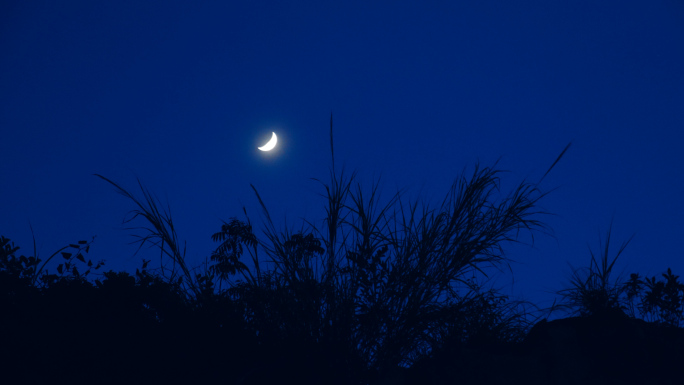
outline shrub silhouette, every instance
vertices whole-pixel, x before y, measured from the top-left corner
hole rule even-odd
[[[44,268],[42,279],[33,280],[38,258],[14,255],[18,249],[5,238],[0,238],[2,249],[0,256],[0,329],[4,342],[0,351],[5,379],[17,379],[21,383],[38,384],[54,382],[56,376],[68,376],[70,383],[119,383],[123,382],[213,380],[220,378],[219,369],[239,372],[239,368],[258,356],[254,348],[255,342],[246,337],[244,325],[232,302],[225,296],[202,297],[202,302],[188,300],[178,281],[170,282],[146,269],[148,261],[143,261],[143,268],[137,270],[134,276],[124,272],[107,271],[92,283],[69,268],[69,274],[51,274]],[[234,349],[212,349],[212,344]],[[66,264],[72,259],[63,258]]]
[[[654,322],[661,323],[677,327],[681,327],[684,320],[684,285],[678,280],[679,276],[673,274],[669,267],[665,273],[661,274],[665,281],[657,280],[655,276],[646,279],[642,281],[638,273],[632,273],[629,281],[624,284],[627,291],[627,296],[628,308],[632,316],[635,316],[637,308],[642,318]],[[638,300],[637,306],[633,303]]]

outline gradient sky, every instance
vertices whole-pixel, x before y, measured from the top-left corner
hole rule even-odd
[[[509,247],[516,284],[509,286],[510,274],[499,276],[498,285],[543,305],[554,297],[544,291],[564,288],[569,266],[585,266],[613,219],[613,249],[633,234],[637,234],[617,264],[618,271],[658,275],[671,266],[675,274],[683,274],[684,190],[682,152],[684,121],[684,2],[677,0],[635,1],[596,1],[300,2],[269,2],[93,1],[3,1],[0,5],[0,203],[0,234],[13,239],[26,255],[32,253],[31,223],[43,258],[65,245],[97,235],[89,257],[108,261],[104,268],[134,270],[143,258],[158,260],[158,251],[143,249],[137,256],[121,221],[133,206],[93,173],[101,174],[137,192],[137,177],[165,203],[169,202],[180,238],[187,240],[189,264],[196,267],[214,248],[209,236],[220,229],[221,220],[242,215],[243,205],[257,224],[260,210],[249,183],[256,185],[278,224],[299,227],[302,217],[315,221],[323,219],[321,188],[311,177],[326,179],[330,165],[329,116],[334,113],[336,163],[359,171],[361,181],[368,182],[381,175],[386,198],[400,188],[407,188],[406,197],[439,201],[463,168],[494,163],[512,172],[503,180],[504,192],[522,179],[538,180],[569,141],[574,144],[541,186],[547,189],[559,187],[543,201],[543,207],[557,216],[545,218],[556,237],[538,236],[533,247]],[[255,148],[265,143],[273,130],[281,139],[276,153],[265,156]]]

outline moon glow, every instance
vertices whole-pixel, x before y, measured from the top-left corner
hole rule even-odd
[[[277,137],[274,131],[272,134],[272,138],[264,145],[260,147],[258,147],[259,150],[264,151],[269,151],[276,147],[277,141]]]

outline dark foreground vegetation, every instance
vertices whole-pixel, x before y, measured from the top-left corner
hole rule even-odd
[[[212,238],[218,245],[203,267],[190,269],[168,213],[141,184],[142,199],[103,177],[136,205],[132,221],[139,221],[139,242],[158,246],[166,262],[152,270],[146,260],[135,273],[104,271],[103,264],[89,259],[89,240],[69,245],[45,259],[23,256],[7,238],[0,238],[0,364],[5,383],[44,384],[66,379],[69,383],[322,384],[676,384],[684,380],[678,369],[684,357],[683,309],[684,287],[670,270],[661,277],[643,278],[633,273],[628,281],[610,277],[612,269],[625,244],[612,259],[609,255],[610,230],[599,255],[592,255],[589,268],[576,270],[568,288],[559,292],[563,307],[575,316],[547,322],[532,304],[512,300],[472,277],[490,267],[506,267],[503,245],[517,241],[521,231],[544,231],[537,202],[544,197],[537,184],[521,182],[507,194],[502,193],[497,168],[476,168],[470,176],[460,176],[439,206],[404,201],[398,194],[381,203],[377,184],[366,190],[355,182],[355,176],[336,172],[333,164],[329,183],[323,185],[327,216],[322,223],[310,223],[299,231],[277,230],[255,188],[256,195],[264,209],[264,236],[258,237],[249,219],[229,219]]]

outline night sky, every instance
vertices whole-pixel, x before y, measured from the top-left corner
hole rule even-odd
[[[501,183],[505,193],[521,180],[538,181],[569,141],[572,146],[540,187],[555,190],[542,201],[542,207],[556,216],[543,217],[556,236],[537,235],[534,246],[509,246],[515,282],[511,287],[511,273],[498,275],[496,285],[545,306],[554,296],[545,291],[563,289],[572,266],[586,266],[613,220],[613,256],[619,244],[636,234],[616,266],[618,272],[658,275],[671,266],[675,274],[684,274],[684,199],[682,150],[684,122],[684,2],[677,0],[639,1],[592,1],[306,2],[271,2],[91,1],[64,1],[3,1],[0,5],[0,234],[13,240],[25,255],[32,254],[31,224],[43,259],[64,245],[97,236],[89,255],[94,260],[106,259],[105,269],[133,271],[144,258],[158,262],[158,249],[142,249],[138,255],[122,220],[134,206],[94,173],[101,174],[138,193],[136,177],[170,207],[180,238],[187,240],[189,265],[198,266],[215,248],[209,236],[220,229],[221,221],[242,216],[243,205],[255,224],[260,224],[260,208],[249,184],[256,186],[278,225],[298,230],[303,217],[319,224],[324,215],[321,185],[309,178],[327,179],[330,166],[329,119],[334,114],[336,166],[359,171],[359,180],[367,185],[380,177],[386,199],[402,187],[405,197],[439,203],[455,178],[478,162],[511,170]],[[258,151],[274,130],[281,140],[273,154]]]

